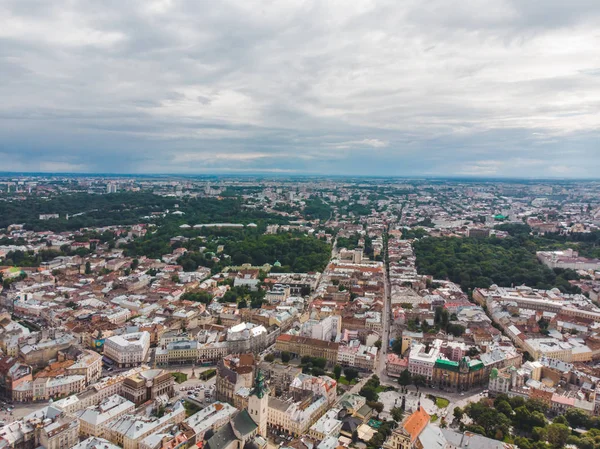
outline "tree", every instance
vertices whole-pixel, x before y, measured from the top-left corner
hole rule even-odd
[[[342,371],[342,367],[341,366],[336,364],[334,367],[333,371],[335,379],[338,380],[341,376]]]
[[[478,355],[479,354],[479,350],[475,347],[470,347],[467,353],[467,355],[470,357],[474,357]]]
[[[327,362],[328,361],[324,358],[320,357],[316,357],[311,359],[313,366],[321,369],[325,369]]]
[[[464,415],[464,413],[462,409],[460,407],[456,406],[454,409],[453,414],[455,419],[460,422],[462,419]]]
[[[376,411],[377,413],[381,413],[383,411],[384,407],[383,403],[375,401],[369,401],[368,400],[367,405]]]
[[[515,438],[514,442],[519,449],[532,449],[531,442],[527,438],[518,436],[520,437]]]
[[[515,413],[514,418],[515,427],[519,428],[519,429],[527,431],[532,428],[531,423],[531,412],[524,405],[515,409],[514,412]]]
[[[508,417],[512,417],[513,411],[509,403],[508,402],[503,400],[504,401],[501,401],[496,405],[495,406],[498,411],[498,412],[502,413]]]
[[[406,370],[402,371],[398,380],[399,384],[405,387],[411,384],[412,380],[411,374],[410,373],[408,369],[404,369]]]
[[[354,368],[348,367],[347,367],[343,370],[345,378],[350,382],[353,380],[358,378],[358,370]]]
[[[196,290],[192,291],[185,292],[181,297],[181,299],[184,300],[196,302],[200,302],[204,304],[208,304],[212,302],[212,295],[205,291],[201,290]]]
[[[139,260],[136,258],[137,259],[133,259],[130,266],[132,270],[136,270],[138,268],[139,264]]]
[[[574,428],[590,428],[590,419],[588,415],[582,410],[576,408],[572,408],[567,410],[564,416],[568,422],[569,425]]]
[[[326,374],[325,370],[321,368],[317,367],[313,367],[312,370],[312,375],[315,376],[321,376]]]
[[[265,362],[266,361],[269,362],[273,362],[275,359],[274,355],[270,353],[268,354],[264,357]]]
[[[595,443],[593,439],[584,437],[584,438],[579,439],[579,443],[578,441],[577,446],[579,449],[594,449],[595,447]]]
[[[525,400],[523,397],[519,396],[515,396],[511,398],[508,398],[508,401],[514,411],[515,410],[524,405],[525,405]]]
[[[394,420],[398,422],[402,421],[404,414],[404,410],[400,409],[402,408],[394,407],[391,411],[391,415]]]
[[[458,337],[462,336],[465,331],[465,327],[459,324],[449,324],[446,328],[446,329],[448,333],[454,335],[452,336]]]
[[[290,361],[291,357],[290,353],[286,351],[282,351],[284,352],[281,352],[281,359],[283,363],[287,363]]]
[[[417,390],[421,387],[426,385],[426,380],[425,376],[421,375],[416,375],[412,377],[412,380],[414,384],[417,388]]]
[[[91,266],[91,265],[90,261],[87,261],[85,265],[85,274],[88,275],[92,273]]]
[[[547,440],[555,449],[559,449],[564,447],[570,434],[570,430],[568,426],[561,424],[553,423],[547,427]]]
[[[558,416],[554,418],[553,422],[558,424],[562,424],[567,425],[569,424],[565,416],[563,415],[558,415]]]
[[[374,402],[378,400],[378,393],[376,392],[376,388],[373,387],[369,385],[365,385],[360,389],[359,394],[360,395],[366,398],[367,401],[372,401]]]
[[[547,438],[547,432],[546,428],[542,427],[534,427],[532,430],[532,437],[534,441],[545,441]]]

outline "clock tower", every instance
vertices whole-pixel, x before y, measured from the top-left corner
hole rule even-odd
[[[260,370],[258,370],[254,381],[254,385],[248,400],[248,413],[258,426],[258,434],[267,439],[267,429],[268,407],[269,390],[265,382],[264,376]]]

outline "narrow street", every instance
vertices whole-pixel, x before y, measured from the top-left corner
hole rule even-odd
[[[391,318],[390,320],[391,308],[390,285],[388,276],[387,257],[387,239],[384,248],[384,307],[382,313],[382,343],[376,370],[376,374],[381,378],[385,375],[385,370],[387,355],[389,349],[390,331],[390,326]]]

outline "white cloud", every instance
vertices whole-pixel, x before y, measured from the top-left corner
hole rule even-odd
[[[330,143],[325,145],[331,147],[338,149],[360,148],[364,148],[368,147],[373,148],[383,148],[388,146],[389,142],[378,139],[363,139],[361,140],[349,141],[337,143]]]

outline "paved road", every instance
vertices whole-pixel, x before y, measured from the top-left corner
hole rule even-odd
[[[0,411],[0,419],[6,423],[18,420],[29,414],[33,412],[41,409],[47,406],[48,402],[45,401],[43,402],[24,404],[14,404],[13,416],[5,411]]]
[[[384,264],[384,308],[382,314],[382,340],[381,349],[379,355],[378,365],[376,369],[376,373],[380,378],[384,375],[388,350],[389,349],[390,331],[390,324],[391,302],[389,281],[387,272],[387,268]],[[384,260],[386,259],[385,255],[387,252],[387,246],[384,250]]]

